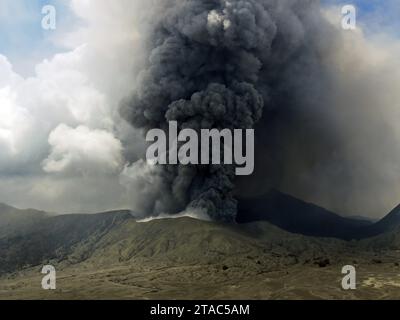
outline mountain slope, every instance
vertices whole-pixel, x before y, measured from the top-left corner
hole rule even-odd
[[[246,223],[254,221],[267,221],[287,231],[315,237],[332,237],[349,240],[361,237],[363,233],[364,228],[371,223],[358,219],[345,218],[313,204],[308,203],[274,190],[264,195],[256,198],[244,199],[239,200],[237,220],[240,223]]]
[[[400,228],[400,205],[399,205],[383,218],[375,223],[366,227],[363,233],[364,238],[376,236],[380,234],[386,233],[390,233],[395,230]]]
[[[127,210],[89,215],[69,215],[49,217],[25,231],[0,238],[0,299],[148,299],[272,299],[293,298],[297,299],[334,298],[355,298],[354,292],[344,292],[340,287],[341,268],[348,263],[363,266],[356,271],[360,282],[356,293],[358,298],[379,297],[398,297],[398,269],[395,265],[399,255],[400,242],[395,234],[386,233],[377,238],[348,242],[331,238],[315,238],[287,232],[264,221],[242,224],[227,224],[195,220],[190,218],[164,219],[139,223]],[[40,285],[43,275],[39,272],[44,264],[53,264],[57,271],[57,291],[42,290]],[[370,283],[387,287],[379,291],[369,287]],[[383,272],[387,278],[382,280],[373,276]]]
[[[77,214],[54,216],[35,210],[20,210],[4,205],[0,206],[0,274],[46,263],[73,265],[92,260],[95,266],[107,266],[139,259],[153,259],[158,262],[213,263],[236,257],[251,256],[262,262],[276,255],[284,259],[309,261],[322,256],[328,252],[332,254],[353,245],[337,240],[328,238],[354,239],[382,233],[399,223],[400,216],[398,208],[378,223],[372,224],[361,220],[344,218],[319,207],[278,192],[273,192],[261,198],[239,201],[238,225],[200,221],[187,218],[155,220],[145,223],[138,223],[128,211],[119,211],[87,215]],[[396,231],[387,232],[377,242],[389,247],[397,247]],[[363,247],[377,247],[370,242],[363,242]]]
[[[215,263],[232,258],[249,256],[256,257],[261,260],[270,258],[272,253],[286,258],[293,255],[300,256],[309,254],[313,256],[314,252],[322,253],[330,247],[339,248],[346,244],[337,240],[331,240],[313,239],[298,235],[288,233],[265,222],[252,223],[240,226],[195,220],[190,218],[156,220],[145,223],[138,223],[133,219],[129,219],[118,225],[97,242],[91,258],[107,264],[117,260],[124,261],[143,259],[151,259],[157,261],[194,264]]]
[[[42,218],[31,224],[25,225],[20,229],[13,225],[14,232],[0,235],[0,273],[8,272],[18,270],[24,267],[38,265],[44,261],[52,259],[56,261],[61,261],[74,251],[75,247],[80,244],[85,243],[88,249],[114,226],[122,220],[130,216],[129,212],[125,211],[90,215],[65,215]],[[87,258],[83,255],[75,258],[82,260]]]
[[[36,227],[42,221],[50,215],[42,211],[35,210],[31,209],[22,210],[0,203],[0,238],[13,235],[13,234],[26,232],[33,227]]]
[[[346,244],[340,241],[315,239],[288,233],[265,222],[235,225],[201,221],[187,218],[155,220],[145,223],[139,223],[126,210],[108,213],[88,215],[70,215],[50,217],[28,232],[0,239],[0,274],[47,263],[69,265],[79,264],[85,262],[100,268],[130,261],[150,260],[157,264],[175,263],[196,264],[218,263],[222,261],[250,257],[266,265],[271,261],[300,259],[309,260],[321,255],[330,247],[339,248]]]

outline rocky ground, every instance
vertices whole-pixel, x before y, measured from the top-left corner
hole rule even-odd
[[[2,258],[9,266],[13,263],[22,264],[21,259],[26,247],[34,248],[33,240],[38,245],[53,250],[51,254],[44,254],[40,263],[27,264],[16,271],[3,272],[0,278],[0,299],[400,299],[400,252],[398,248],[397,231],[374,238],[357,241],[347,241],[325,238],[313,238],[286,232],[265,222],[234,226],[200,221],[187,218],[160,220],[140,224],[126,214],[108,215],[96,217],[96,228],[64,246],[65,238],[72,238],[70,221],[57,220],[57,233],[47,233],[46,229],[40,230],[46,244],[40,242],[37,234],[0,240],[4,254]],[[47,292],[41,288],[41,267],[45,264],[53,264],[57,270],[57,290]],[[357,271],[357,289],[349,291],[342,290],[342,267],[348,264],[355,266]],[[46,251],[37,250],[38,255]],[[58,243],[55,247],[48,243]]]

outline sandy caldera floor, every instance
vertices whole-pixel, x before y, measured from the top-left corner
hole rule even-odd
[[[58,271],[57,276],[57,289],[49,291],[41,289],[41,280],[43,276],[38,269],[31,269],[21,273],[10,275],[0,278],[0,299],[400,299],[400,269],[394,261],[378,263],[364,264],[357,267],[357,290],[344,291],[341,285],[342,277],[340,265],[330,265],[322,268],[316,265],[292,265],[281,270],[263,271],[263,269],[243,270],[242,266],[203,265],[183,266],[158,266],[142,265],[138,267],[133,264],[116,266],[112,268],[93,270],[89,264]]]

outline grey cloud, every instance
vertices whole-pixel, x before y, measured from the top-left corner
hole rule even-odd
[[[148,63],[140,74],[138,84],[129,100],[124,103],[121,110],[122,114],[133,126],[147,130],[153,128],[167,128],[167,121],[178,120],[181,127],[198,129],[203,128],[253,128],[262,115],[263,107],[271,108],[274,102],[269,98],[277,95],[287,80],[282,74],[289,64],[303,67],[297,62],[305,57],[313,64],[318,63],[317,56],[322,48],[324,31],[313,36],[306,32],[318,23],[326,24],[319,12],[318,1],[275,1],[271,0],[221,1],[214,0],[202,1],[169,1],[157,2],[163,11],[153,22],[151,32],[147,35],[148,51]],[[169,213],[177,213],[189,207],[202,208],[215,219],[233,220],[236,212],[236,201],[233,196],[234,186],[234,177],[231,166],[212,166],[185,168],[179,166],[175,168],[166,167],[159,172],[165,174],[164,194],[169,194],[168,200],[175,199],[172,207],[162,208]],[[146,214],[155,215],[166,212],[155,211],[151,205],[152,210]]]

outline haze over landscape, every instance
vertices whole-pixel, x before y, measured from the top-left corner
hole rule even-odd
[[[239,224],[218,223],[190,218],[163,219],[140,223],[127,211],[117,211],[97,214],[53,215],[33,210],[23,211],[4,205],[0,206],[0,299],[394,299],[399,298],[400,209],[396,209],[383,220],[375,224],[369,221],[343,218],[311,204],[275,192],[261,206],[258,201],[257,212],[266,212]],[[48,291],[41,289],[41,267],[47,264],[54,265],[57,271],[57,290]],[[343,265],[357,266],[357,290],[344,291],[341,286]],[[286,209],[278,204],[283,198],[293,214],[288,217]],[[345,241],[356,238],[360,240]]]
[[[207,203],[207,196],[195,186],[202,184],[208,173],[203,169],[193,178],[193,168],[179,172],[179,184],[173,187],[179,194],[168,194],[172,182],[164,178],[160,169],[151,168],[143,161],[146,145],[140,127],[156,125],[137,120],[132,126],[120,117],[120,105],[129,97],[141,94],[140,106],[127,103],[138,113],[157,118],[161,113],[144,111],[145,105],[160,111],[172,102],[161,92],[158,97],[167,100],[146,101],[159,90],[174,93],[177,99],[189,99],[194,92],[203,90],[233,66],[226,84],[235,81],[253,85],[263,101],[262,117],[256,124],[256,172],[250,177],[234,180],[235,187],[217,185],[211,179],[206,183],[221,191],[223,202],[233,212],[236,205],[235,194],[253,196],[267,192],[272,187],[345,215],[359,215],[377,219],[382,217],[399,202],[399,152],[397,117],[399,70],[398,33],[392,30],[390,17],[400,10],[396,1],[386,1],[379,4],[357,4],[359,10],[358,29],[350,32],[341,29],[341,8],[333,1],[248,1],[248,11],[241,17],[228,12],[223,14],[225,2],[204,2],[204,6],[187,0],[182,7],[175,1],[121,1],[111,4],[106,1],[68,1],[62,4],[55,0],[53,4],[58,8],[58,27],[54,32],[43,31],[35,19],[40,17],[40,2],[2,2],[2,31],[16,35],[16,44],[5,38],[0,48],[1,153],[0,157],[0,201],[19,207],[36,208],[57,213],[106,211],[118,208],[129,209],[145,214],[166,210],[179,211],[188,204]],[[172,50],[178,50],[189,59],[194,59],[200,47],[216,57],[208,62],[208,68],[195,77],[195,64],[188,60],[182,61]],[[175,46],[154,48],[160,35],[168,44],[182,37],[200,45],[179,48]],[[170,77],[166,83],[177,85],[175,89],[156,87],[148,81],[160,75]],[[192,30],[180,24],[180,16],[197,16],[198,24],[190,26]],[[183,83],[173,74],[177,70],[186,75],[188,88],[176,89]],[[228,53],[226,65],[218,65],[218,52]],[[224,32],[218,24],[230,21],[231,30]],[[20,35],[25,29],[32,33],[30,42]],[[36,50],[23,50],[25,63],[20,62],[21,49],[30,46]],[[265,7],[252,19],[252,10],[258,6]],[[169,69],[157,69],[164,60]],[[180,118],[181,123],[195,123],[191,120]],[[220,196],[217,190],[212,206]],[[157,52],[160,57],[150,56],[150,52]],[[164,29],[164,34],[156,29],[161,25]],[[186,64],[194,68],[185,70]]]
[[[400,298],[400,129],[400,90],[400,45],[398,27],[399,1],[362,3],[356,1],[358,17],[356,30],[342,30],[341,4],[336,1],[300,0],[128,0],[46,1],[57,8],[57,30],[40,30],[42,0],[0,2],[0,204],[0,299],[134,299],[283,299],[355,299]],[[234,165],[154,165],[146,161],[146,131],[156,128],[168,131],[170,121],[176,121],[180,129],[255,129],[255,172],[248,176],[236,176]],[[48,263],[57,267],[57,290],[50,292],[40,289],[40,268]],[[357,291],[341,289],[343,265],[357,266]]]

